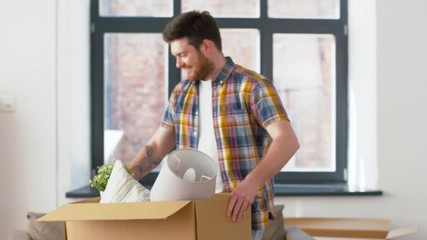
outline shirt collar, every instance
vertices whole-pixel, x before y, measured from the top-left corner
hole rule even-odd
[[[214,77],[212,82],[215,82],[221,85],[228,79],[232,72],[235,67],[235,64],[231,58],[232,57],[225,57],[226,61],[226,63],[219,73]],[[199,85],[200,80],[196,81],[192,81],[192,84]]]
[[[221,85],[226,81],[232,72],[235,66],[235,65],[231,57],[226,57],[226,63],[222,69],[216,76],[214,79],[214,81],[218,82]]]

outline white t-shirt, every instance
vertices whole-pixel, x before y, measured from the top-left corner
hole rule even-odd
[[[199,117],[198,121],[199,127],[199,137],[198,150],[206,154],[212,158],[216,163],[218,171],[217,170],[216,189],[216,193],[223,192],[224,189],[219,168],[219,160],[218,153],[213,124],[212,103],[212,80],[201,80],[199,86]]]

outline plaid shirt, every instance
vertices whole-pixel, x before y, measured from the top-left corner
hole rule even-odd
[[[234,64],[231,58],[227,57],[227,63],[212,82],[212,101],[213,125],[217,143],[221,178],[223,182],[225,192],[232,192],[237,186],[263,158],[272,140],[265,128],[276,120],[288,120],[287,114],[275,89],[270,81],[257,73]],[[177,84],[170,97],[168,106],[161,126],[175,130],[176,136],[176,149],[187,148],[198,149],[198,124],[199,98],[198,93],[199,81],[184,80]],[[273,189],[272,180],[264,183],[259,189],[252,207],[252,229],[257,230],[264,228],[268,221],[269,213],[273,207]]]

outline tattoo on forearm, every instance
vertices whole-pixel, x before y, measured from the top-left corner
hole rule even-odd
[[[158,166],[161,161],[161,159],[153,155],[153,150],[151,146],[145,145],[147,146],[144,146],[146,152],[146,156],[143,157],[138,165],[134,167],[133,172],[134,178],[139,179],[143,177],[147,174],[153,169],[157,166]]]

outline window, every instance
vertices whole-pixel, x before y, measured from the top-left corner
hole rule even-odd
[[[240,6],[229,8],[229,1],[162,0],[138,1],[108,0],[92,0],[91,5],[91,162],[93,174],[97,167],[115,158],[130,162],[137,152],[148,140],[162,119],[168,97],[173,88],[181,79],[180,70],[175,67],[175,60],[161,35],[164,26],[176,15],[192,9],[207,10],[216,18],[222,35],[224,54],[232,57],[235,62],[259,72],[273,81],[287,110],[301,145],[300,150],[287,165],[275,178],[276,183],[335,183],[346,182],[347,156],[347,47],[347,0],[268,0],[234,1],[233,5]],[[155,169],[149,176],[143,179],[143,184],[150,185],[156,177]]]

